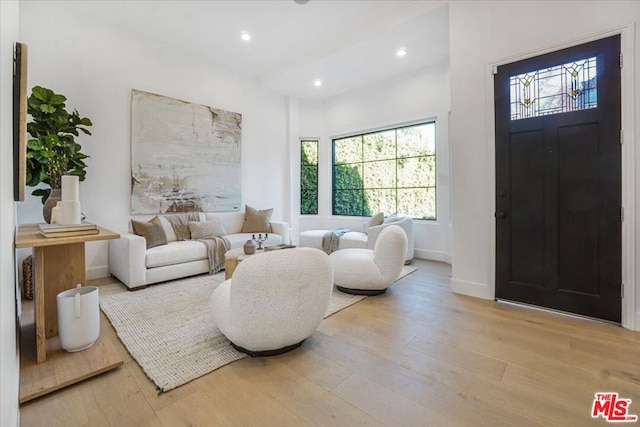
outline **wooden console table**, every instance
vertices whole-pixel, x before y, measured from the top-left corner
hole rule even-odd
[[[75,353],[66,353],[59,345],[57,325],[57,294],[79,284],[86,285],[85,268],[85,242],[118,239],[120,235],[98,226],[99,234],[53,238],[46,238],[40,235],[38,224],[20,224],[16,231],[15,248],[34,248],[34,312],[35,334],[35,363],[21,356],[21,367],[20,402],[26,401],[122,365],[123,361],[115,351],[110,351],[108,340],[99,339],[90,349]],[[97,353],[94,359],[87,357],[91,353]]]

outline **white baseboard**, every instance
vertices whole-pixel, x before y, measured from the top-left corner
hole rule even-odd
[[[86,269],[85,274],[86,281],[87,280],[93,280],[102,278],[109,277],[110,274],[108,266],[102,266],[100,267],[94,267]],[[83,286],[85,285],[87,284],[83,284]]]
[[[494,297],[488,284],[478,283],[458,280],[451,278],[451,291],[457,293],[484,299],[489,299],[493,301]]]
[[[640,312],[636,312],[635,319],[635,324],[633,325],[629,325],[629,329],[637,331],[640,331]]]
[[[447,253],[439,251],[428,250],[422,249],[414,249],[414,256],[417,258],[444,262],[450,265],[452,264],[452,256]]]

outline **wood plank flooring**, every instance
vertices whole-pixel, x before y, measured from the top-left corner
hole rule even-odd
[[[22,426],[61,426],[98,425],[137,426],[363,426],[605,426],[607,421],[590,417],[595,392],[612,391],[632,400],[630,414],[640,415],[640,333],[602,323],[459,295],[449,292],[450,266],[438,262],[414,260],[419,270],[395,283],[385,295],[368,298],[324,320],[316,332],[297,351],[271,358],[246,358],[226,366],[174,390],[158,395],[154,386],[118,340],[108,321],[103,318],[102,335],[114,341],[126,363],[120,368],[20,406]]]

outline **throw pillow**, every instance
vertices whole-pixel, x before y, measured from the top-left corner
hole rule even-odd
[[[383,212],[379,212],[370,218],[367,222],[365,226],[365,233],[369,233],[368,232],[369,227],[380,225],[383,223],[384,217],[384,216]]]
[[[158,217],[153,217],[150,221],[146,222],[131,220],[132,227],[135,234],[139,235],[145,238],[146,242],[146,249],[167,244],[167,239],[161,223]]]
[[[162,216],[157,216],[153,219],[158,218],[159,222],[162,226],[166,236],[167,240],[167,242],[171,242],[176,241],[178,240],[171,224],[167,219]]]
[[[220,220],[209,220],[211,221],[201,222],[191,221],[188,223],[192,239],[198,239],[217,236],[223,236],[227,234]]]
[[[272,233],[272,228],[270,222],[270,218],[273,212],[273,208],[262,210],[258,210],[246,204],[245,209],[245,218],[242,230],[242,233]]]

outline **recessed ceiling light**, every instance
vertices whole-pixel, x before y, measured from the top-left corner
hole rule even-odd
[[[406,48],[400,48],[396,51],[396,55],[399,57],[402,57],[406,55],[407,53],[407,52]]]
[[[245,31],[244,30],[241,34],[241,39],[244,41],[250,41],[251,39],[251,35]]]
[[[315,87],[319,87],[322,86],[322,81],[319,79],[315,79],[313,83],[313,84]]]

